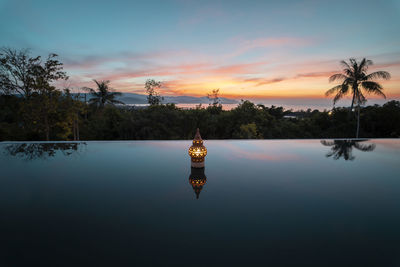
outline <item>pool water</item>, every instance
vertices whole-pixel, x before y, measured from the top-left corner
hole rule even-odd
[[[208,152],[204,169],[191,169],[188,151],[191,141],[146,141],[58,143],[0,143],[0,238],[0,266],[400,266],[400,140],[396,139],[367,140],[204,140]]]

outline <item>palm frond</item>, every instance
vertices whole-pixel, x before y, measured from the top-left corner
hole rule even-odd
[[[100,87],[101,86],[101,82],[100,82],[95,79],[92,80],[96,83],[97,87]]]
[[[365,80],[371,80],[375,79],[380,78],[387,80],[389,80],[391,77],[390,73],[389,73],[385,71],[377,71],[372,73],[371,73],[365,76]]]
[[[361,75],[361,73],[365,73],[368,69],[369,66],[374,64],[372,60],[368,60],[365,58],[363,58],[359,64],[359,68],[358,71]]]
[[[374,64],[372,60],[366,60],[365,67],[367,68],[372,65]]]
[[[351,67],[346,61],[342,60],[341,62],[340,60],[340,64],[346,69],[351,69]]]
[[[330,157],[336,154],[337,152],[334,150],[332,150],[326,154],[326,157]],[[336,156],[335,157],[336,159]]]
[[[361,84],[365,91],[367,91],[369,93],[373,93],[377,95],[379,95],[385,98],[386,98],[385,94],[382,92],[383,88],[379,83],[371,81],[363,81]]]
[[[340,90],[334,98],[333,101],[334,104],[344,96],[344,95]]]
[[[362,72],[362,69],[365,67],[366,63],[366,58],[363,58],[360,62],[358,66],[359,73],[360,72]]]
[[[81,89],[91,94],[96,94],[96,91],[93,89],[88,87],[84,87]]]
[[[383,89],[381,85],[379,83],[372,81],[363,81],[361,84],[366,91],[371,92],[372,92],[377,89],[381,90]]]
[[[373,144],[367,145],[359,143],[360,142],[355,142],[354,145],[354,147],[361,151],[365,152],[372,151],[375,149],[375,144]]]
[[[354,83],[355,81],[356,80],[352,77],[347,77],[343,82],[343,84],[345,84],[349,85]]]
[[[358,64],[356,59],[354,58],[350,58],[349,61],[351,66],[351,70],[352,69],[354,73],[358,72]]]
[[[327,146],[333,146],[335,143],[332,141],[322,140],[320,141],[322,145]]]
[[[333,94],[341,90],[342,90],[342,84],[340,85],[338,85],[332,88],[325,92],[325,95],[328,96]]]
[[[344,72],[346,76],[350,77],[354,77],[355,75],[354,76],[354,71],[350,68],[345,68],[347,69],[343,69],[343,73]]]
[[[336,80],[346,80],[348,77],[346,75],[340,74],[335,74],[331,76],[330,75],[329,82],[334,82]]]

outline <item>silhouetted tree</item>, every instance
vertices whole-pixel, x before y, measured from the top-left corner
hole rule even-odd
[[[352,99],[350,111],[352,111],[354,103],[357,105],[357,123],[356,138],[360,137],[359,136],[360,107],[360,106],[366,102],[366,98],[363,93],[363,89],[367,93],[373,93],[387,98],[382,91],[383,87],[378,83],[371,80],[381,78],[386,80],[390,79],[390,74],[385,71],[378,71],[368,74],[367,73],[368,67],[374,63],[371,60],[363,59],[359,62],[354,58],[350,58],[349,62],[341,61],[341,63],[344,68],[342,73],[332,75],[329,79],[330,82],[338,81],[342,81],[342,83],[332,88],[326,92],[326,96],[336,94],[333,100],[334,104],[341,98],[349,93],[352,95]]]
[[[97,87],[96,90],[91,88],[84,88],[84,90],[88,91],[92,98],[88,102],[100,108],[102,108],[107,104],[115,105],[116,104],[124,104],[122,101],[116,100],[116,96],[120,96],[122,94],[119,92],[114,92],[112,88],[109,87],[110,81],[102,81],[92,80],[96,83]]]
[[[159,89],[162,85],[162,83],[153,79],[148,79],[145,83],[145,88],[148,95],[147,99],[149,104],[152,105],[160,105],[164,99],[162,96],[161,97],[157,91],[156,93],[156,89]]]
[[[40,56],[35,57],[31,57],[28,50],[17,50],[9,48],[2,48],[0,51],[0,91],[4,94],[20,94],[28,98],[33,92],[43,93],[53,88],[50,83],[61,79],[65,80],[69,78],[63,70],[62,63],[57,60],[57,54],[50,54],[44,63],[42,61]]]
[[[215,107],[222,104],[220,104],[219,94],[219,90],[221,89],[214,89],[209,93],[207,95],[208,100],[209,98],[210,104],[210,105],[215,106]]]
[[[25,97],[20,104],[20,109],[17,111],[22,113],[23,122],[22,126],[39,133],[44,133],[46,141],[50,139],[50,129],[56,125],[53,122],[57,121],[57,108],[60,92],[52,85],[55,81],[69,79],[63,70],[62,63],[58,61],[56,54],[50,54],[43,63],[40,56],[35,57],[31,57],[28,50],[17,50],[9,48],[4,48],[0,50],[0,91],[4,94],[19,94]]]

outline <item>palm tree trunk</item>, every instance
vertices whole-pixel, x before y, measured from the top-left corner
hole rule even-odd
[[[353,95],[350,109],[348,113],[348,119],[350,120],[351,115],[353,108],[356,95],[356,91],[353,85]]]
[[[358,108],[357,123],[357,127],[356,138],[359,138],[359,132],[360,118],[360,104],[358,104]]]
[[[353,89],[353,95],[351,105],[350,111],[354,110],[353,109],[355,97],[355,93]]]

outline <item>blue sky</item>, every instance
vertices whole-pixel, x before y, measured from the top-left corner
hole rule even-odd
[[[333,84],[328,84],[328,78],[331,73],[340,71],[339,61],[351,57],[367,57],[375,62],[375,68],[390,71],[393,80],[382,82],[389,97],[399,99],[400,93],[400,1],[183,1],[16,1],[0,0],[0,45],[16,48],[30,48],[33,54],[45,55],[53,52],[59,55],[70,77],[69,82],[63,85],[78,88],[82,86],[93,86],[92,79],[110,79],[114,88],[120,91],[143,93],[143,82],[150,77],[164,82],[162,93],[166,95],[203,95],[215,88],[220,88],[222,95],[238,98],[320,98]]]

